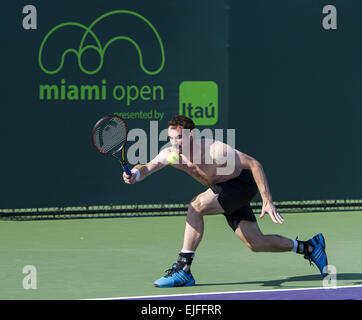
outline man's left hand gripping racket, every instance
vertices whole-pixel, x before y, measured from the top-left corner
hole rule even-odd
[[[93,143],[97,150],[102,154],[111,156],[118,160],[121,164],[124,171],[127,175],[132,176],[132,174],[129,168],[125,159],[125,147],[127,140],[128,129],[126,123],[122,118],[115,115],[108,115],[99,120],[95,125],[93,129],[92,134]],[[115,155],[120,152],[120,156]]]

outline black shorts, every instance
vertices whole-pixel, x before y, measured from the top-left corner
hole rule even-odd
[[[258,191],[258,189],[250,170],[243,169],[239,176],[226,182],[218,183],[210,187],[215,194],[219,194],[218,199],[219,202],[224,211],[224,214],[230,227],[235,231],[241,220],[246,220],[254,222],[257,220],[250,205],[251,200],[254,198]]]

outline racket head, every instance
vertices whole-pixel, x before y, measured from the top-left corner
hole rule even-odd
[[[127,140],[128,128],[125,122],[121,117],[114,115],[107,115],[98,121],[94,126],[92,132],[92,138],[93,144],[98,152],[104,155],[114,156],[114,155],[122,150],[122,158],[124,158],[124,148],[126,144]]]

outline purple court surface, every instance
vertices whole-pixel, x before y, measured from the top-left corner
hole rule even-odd
[[[319,288],[287,289],[279,290],[240,291],[236,292],[203,293],[197,294],[170,295],[139,297],[120,298],[118,299],[137,300],[362,300],[362,286],[347,286],[345,287]]]

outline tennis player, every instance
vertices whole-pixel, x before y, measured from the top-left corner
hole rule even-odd
[[[196,250],[202,238],[204,230],[204,224],[203,217],[208,214],[221,213],[225,216],[228,223],[238,238],[242,241],[254,252],[285,252],[292,251],[303,255],[310,263],[314,262],[323,276],[326,276],[327,257],[325,250],[325,241],[323,235],[319,233],[307,241],[294,240],[278,235],[266,235],[261,232],[250,203],[259,190],[263,202],[260,218],[268,214],[274,223],[282,224],[284,219],[278,212],[273,203],[267,180],[261,164],[255,159],[219,141],[208,139],[196,139],[194,133],[195,126],[192,120],[184,116],[179,115],[172,118],[168,124],[168,134],[171,146],[161,150],[159,154],[147,164],[137,165],[132,169],[133,175],[123,174],[124,183],[131,184],[141,181],[151,174],[168,165],[172,166],[185,172],[205,186],[207,190],[193,198],[189,204],[182,248],[176,263],[166,271],[166,275],[155,281],[154,286],[162,287],[190,286],[196,284],[190,269]],[[179,156],[178,162],[170,164],[167,156],[172,152],[176,152]]]

